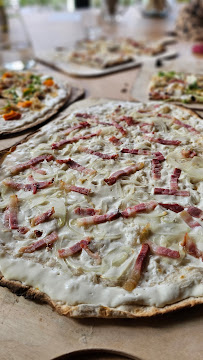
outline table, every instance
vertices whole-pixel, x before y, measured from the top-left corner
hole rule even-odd
[[[193,309],[180,311],[176,313],[149,319],[137,320],[68,319],[53,312],[49,306],[38,304],[16,296],[6,289],[0,287],[0,360],[6,360],[37,359],[50,360],[58,356],[77,349],[104,348],[118,350],[128,353],[140,360],[162,359],[171,360],[198,360],[202,359],[203,348],[202,341],[202,330],[203,308],[197,307]],[[29,31],[35,52],[61,46],[71,45],[82,36],[88,24],[94,26],[102,23],[97,9],[80,11],[71,14],[37,9],[33,10],[25,9],[23,15],[25,22],[29,27]],[[57,72],[38,63],[37,68],[47,73],[55,74],[59,79],[69,81],[75,86],[86,88],[86,96],[103,97],[125,100],[130,100],[130,89],[133,84],[140,69],[134,69],[98,78],[85,79],[74,78]],[[120,23],[111,28],[111,33],[122,35],[142,35],[151,39],[158,38],[173,28],[174,23],[177,12],[175,8],[167,19],[148,19],[141,16],[138,7],[130,7]],[[180,42],[179,47],[180,56],[184,59],[194,59],[190,51],[192,44]],[[0,140],[0,148],[12,145],[23,138],[25,134],[7,139]],[[103,31],[110,31],[109,26],[105,26]],[[149,63],[149,67],[155,64]]]

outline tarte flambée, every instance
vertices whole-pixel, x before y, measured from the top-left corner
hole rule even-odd
[[[203,75],[198,74],[186,73],[174,71],[160,71],[152,77],[150,82],[148,91],[150,99],[155,100],[162,100],[176,102],[180,102],[184,104],[203,104]]]
[[[48,119],[57,112],[59,108],[63,106],[70,96],[71,92],[71,86],[59,84],[53,77],[27,71],[23,72],[2,70],[0,73],[0,135],[15,133],[32,127]]]
[[[77,43],[76,49],[70,52],[67,59],[70,61],[78,64],[102,68],[106,68],[129,62],[136,60],[136,55],[152,56],[160,54],[166,50],[165,45],[160,43],[151,43],[144,41],[139,41],[129,38],[123,38],[111,39],[102,38],[95,40],[82,40]],[[67,58],[67,56],[63,56],[61,52],[59,55],[60,61]]]
[[[1,285],[7,286],[15,291],[21,290],[27,296],[47,301],[61,314],[76,317],[125,317],[150,316],[203,302],[203,228],[203,200],[202,119],[192,111],[179,106],[162,104],[145,104],[91,99],[72,106],[68,115],[45,126],[36,134],[5,157],[1,164],[0,203],[0,269],[2,274]]]

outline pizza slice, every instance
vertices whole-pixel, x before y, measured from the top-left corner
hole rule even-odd
[[[160,100],[180,102],[184,104],[203,104],[203,76],[199,74],[187,73],[172,71],[161,71],[152,76],[149,86],[148,92],[150,100]]]
[[[0,73],[0,135],[4,134],[8,134],[24,130],[34,126],[46,120],[58,111],[59,108],[63,106],[70,96],[71,92],[71,86],[59,84],[53,77],[28,71],[21,72],[15,71],[8,71],[2,70]]]

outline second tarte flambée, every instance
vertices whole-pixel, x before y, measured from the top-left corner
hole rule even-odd
[[[166,48],[164,44],[160,43],[150,43],[146,41],[138,41],[131,38],[121,38],[113,39],[101,38],[96,40],[82,40],[77,43],[76,49],[70,52],[68,57],[69,61],[79,64],[84,65],[97,67],[101,68],[105,68],[110,67],[128,62],[134,61],[137,55],[140,56],[152,56],[163,53]]]
[[[54,78],[48,75],[44,75],[27,71],[23,72],[13,71],[6,71],[2,70],[0,73],[0,135],[3,135],[18,132],[34,126],[48,119],[57,112],[59,108],[63,106],[70,96],[71,92],[71,87],[66,84],[61,84]]]
[[[180,102],[184,104],[203,104],[203,75],[199,74],[179,72],[175,71],[161,71],[152,76],[149,86],[149,98],[153,100],[162,100],[174,102]]]
[[[140,104],[100,100],[89,100],[70,107],[70,114],[47,125],[5,158],[1,165],[0,238],[0,268],[2,275],[1,284],[14,289],[23,288],[27,296],[39,296],[51,304],[61,314],[76,317],[126,317],[149,316],[202,302],[203,298],[203,252],[202,231],[203,220],[202,186],[203,176],[202,149],[202,121],[194,112],[178,106],[161,104]]]

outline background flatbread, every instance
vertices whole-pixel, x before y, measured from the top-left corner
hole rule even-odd
[[[193,61],[188,62],[181,60],[177,60],[175,61],[168,61],[164,63],[162,67],[155,67],[154,64],[145,64],[141,67],[137,76],[134,84],[131,90],[131,99],[135,101],[135,100],[143,102],[149,101],[148,93],[148,89],[150,81],[153,75],[160,71],[172,71],[170,70],[188,72],[188,69],[192,73],[194,68],[196,73],[202,73],[203,69],[203,65],[202,65],[201,61],[195,61],[195,67]],[[184,104],[184,108],[185,107],[190,108],[196,110],[203,110],[203,104],[194,104]],[[182,103],[178,102],[171,102],[170,103],[180,104],[183,105]]]
[[[36,60],[57,70],[59,70],[72,76],[81,77],[92,77],[105,75],[129,69],[140,66],[140,64],[151,59],[155,62],[157,59],[166,58],[173,56],[173,57],[177,55],[177,50],[172,46],[167,47],[165,52],[153,56],[139,55],[135,55],[134,61],[127,62],[122,64],[113,66],[106,68],[98,68],[85,65],[77,64],[69,61],[63,62],[58,59],[56,61],[56,54],[60,54],[60,52],[53,51],[49,52],[39,52],[36,57]],[[157,41],[157,44],[163,44],[167,46],[174,42],[174,38],[167,37]],[[67,57],[69,53],[67,49]]]
[[[66,91],[66,97],[63,99],[62,99],[50,109],[47,109],[47,112],[33,121],[29,123],[22,125],[21,127],[15,128],[15,120],[12,120],[14,125],[14,128],[9,130],[0,130],[0,138],[3,134],[3,136],[13,134],[15,134],[22,131],[27,130],[41,124],[52,117],[53,115],[57,113],[60,108],[68,102],[71,96],[71,87],[69,84],[65,84],[62,86]]]
[[[45,117],[36,120],[36,122],[30,124],[26,124],[30,126],[25,128],[18,131],[12,132],[14,133],[3,133],[0,137],[0,154],[5,149],[9,148],[9,144],[11,146],[17,145],[15,144],[20,142],[18,141],[21,141],[23,135],[18,135],[17,139],[12,138],[8,139],[8,136],[11,134],[14,136],[20,132],[20,133],[30,129],[37,128],[39,128],[41,124],[43,124],[49,121],[58,112],[59,108],[57,109],[53,109],[55,110],[52,115],[48,116],[47,118]],[[84,96],[85,90],[80,88],[69,86],[69,91],[70,89],[69,96],[61,106],[61,111],[62,111],[66,112],[66,107],[70,105],[75,102],[75,101],[80,99]],[[65,109],[63,110],[63,105]]]

